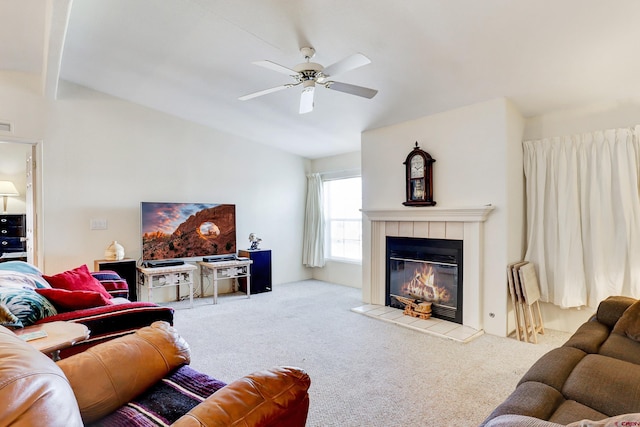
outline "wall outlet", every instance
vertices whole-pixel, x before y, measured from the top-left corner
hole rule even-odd
[[[90,222],[90,229],[93,230],[105,230],[108,228],[107,225],[107,219],[91,219]]]

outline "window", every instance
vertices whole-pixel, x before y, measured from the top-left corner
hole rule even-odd
[[[360,211],[362,203],[361,188],[361,177],[339,179],[324,182],[324,212],[326,228],[326,258],[360,262],[362,258],[362,215]]]

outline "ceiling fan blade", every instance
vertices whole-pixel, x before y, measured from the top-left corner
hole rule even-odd
[[[291,76],[297,76],[299,73],[291,69],[271,61],[267,60],[260,61],[256,61],[252,63],[254,64],[274,71]]]
[[[301,95],[299,113],[302,114],[308,113],[312,111],[314,107],[314,101],[315,85],[311,85],[304,88]]]
[[[325,83],[325,87],[329,89],[338,91],[370,99],[374,97],[377,94],[378,90],[368,88],[345,83],[329,81]]]
[[[296,84],[287,84],[283,85],[264,90],[263,90],[245,95],[238,98],[239,100],[243,101],[251,99],[257,97],[275,92],[292,87],[298,85]]]
[[[356,53],[337,62],[323,69],[323,74],[326,76],[331,76],[340,74],[371,63],[371,61],[367,57],[360,53]]]

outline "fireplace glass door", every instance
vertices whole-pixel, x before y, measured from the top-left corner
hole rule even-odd
[[[453,240],[405,238],[387,237],[387,305],[403,309],[405,305],[397,296],[414,300],[418,302],[432,302],[432,316],[462,324],[462,241]]]

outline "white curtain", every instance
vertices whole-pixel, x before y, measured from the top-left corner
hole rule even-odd
[[[323,183],[320,174],[316,173],[307,175],[307,193],[303,242],[303,265],[310,267],[322,267],[325,265],[324,252],[324,242],[323,191]]]
[[[525,259],[537,264],[542,300],[563,307],[595,306],[609,295],[625,295],[640,298],[640,249],[639,144],[640,126],[633,129],[616,129],[585,134],[524,142],[524,168],[526,179],[527,219],[527,249]]]

